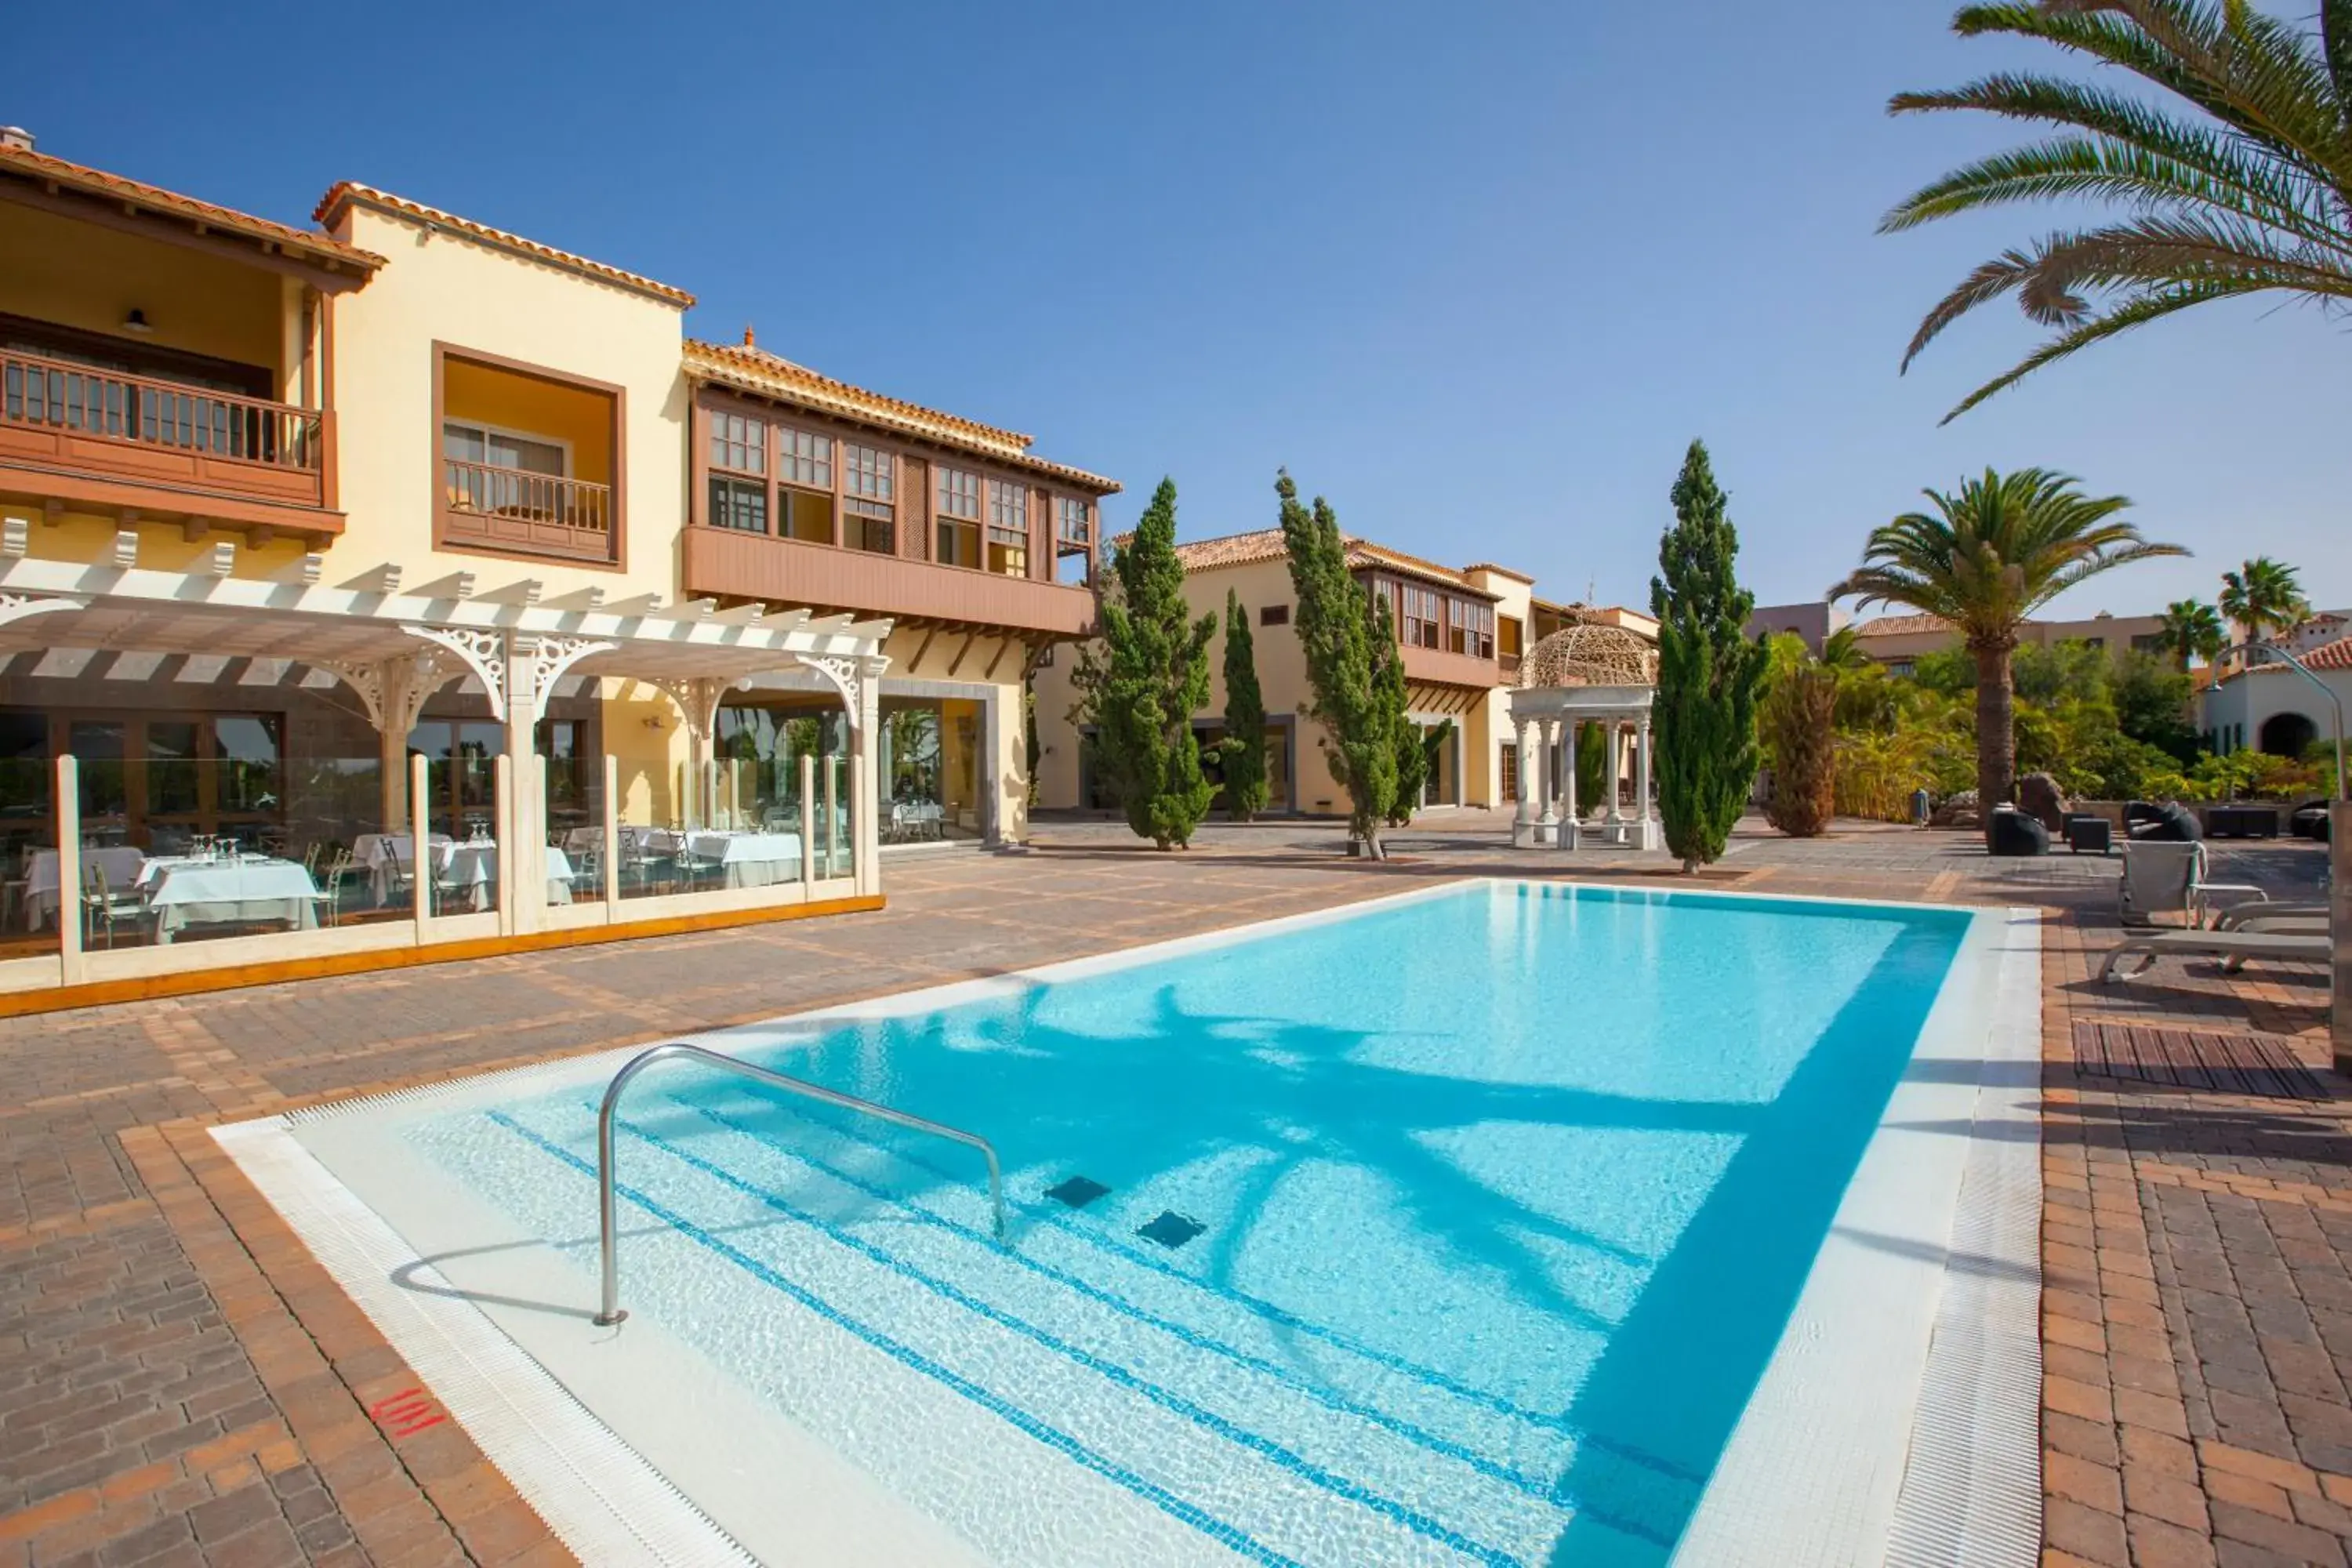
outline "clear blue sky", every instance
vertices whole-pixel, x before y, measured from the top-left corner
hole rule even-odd
[[[1885,98],[2020,60],[2013,47],[1953,39],[1942,3],[1823,0],[1812,5],[971,5],[875,0],[855,6],[330,5],[39,5],[13,16],[0,120],[33,127],[45,151],[297,222],[332,180],[352,177],[679,285],[700,296],[688,330],[726,341],[754,321],[763,346],[871,388],[1034,433],[1042,453],[1123,479],[1107,518],[1123,526],[1162,473],[1178,479],[1185,538],[1269,526],[1277,464],[1333,500],[1347,529],[1453,563],[1489,558],[1534,573],[1551,595],[1643,602],[1684,444],[1706,438],[1743,537],[1743,575],[1765,601],[1811,597],[1850,565],[1868,528],[1972,468],[2044,464],[2135,499],[2146,531],[2194,548],[2196,560],[2134,567],[2078,592],[2062,609],[2130,611],[2213,590],[2221,567],[2260,551],[2299,563],[2315,600],[2352,604],[2345,424],[2352,341],[2306,309],[2211,307],[2045,374],[1944,429],[1937,416],[2036,336],[2009,305],[1959,327],[1901,379],[1898,354],[1921,312],[1971,264],[2052,221],[2028,212],[1895,238],[1872,232],[1885,206],[1960,157],[2017,139],[1992,122],[1886,119]]]

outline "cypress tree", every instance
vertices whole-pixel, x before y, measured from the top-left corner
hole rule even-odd
[[[1367,593],[1349,574],[1335,513],[1322,497],[1316,498],[1311,510],[1298,500],[1296,484],[1284,470],[1276,486],[1297,606],[1295,619],[1313,696],[1307,710],[1327,731],[1326,760],[1335,779],[1350,796],[1350,831],[1369,858],[1383,858],[1379,832],[1395,806],[1398,785],[1396,737],[1402,720],[1404,693],[1401,658],[1387,605]]]
[[[1659,623],[1659,671],[1654,721],[1658,752],[1655,784],[1667,848],[1681,859],[1686,872],[1719,858],[1752,788],[1758,765],[1757,703],[1769,654],[1764,645],[1746,638],[1744,626],[1754,607],[1753,595],[1739,588],[1734,571],[1738,542],[1702,441],[1693,441],[1671,494],[1677,521],[1661,536],[1661,574],[1652,584],[1653,612]]]
[[[1765,816],[1771,826],[1792,837],[1816,837],[1826,828],[1834,812],[1834,725],[1838,682],[1837,671],[1811,661],[1782,672],[1771,683],[1761,703],[1761,729],[1769,734],[1773,760]]]
[[[1608,779],[1608,752],[1603,727],[1596,721],[1589,721],[1580,726],[1577,738],[1576,780],[1578,808],[1580,815],[1590,816],[1597,806],[1604,812],[1612,801],[1604,796],[1604,783],[1612,789],[1615,781]]]
[[[1265,717],[1262,694],[1255,666],[1254,637],[1245,608],[1229,588],[1226,606],[1223,667],[1226,698],[1224,715],[1225,737],[1222,758],[1228,816],[1236,822],[1247,822],[1265,808],[1269,794],[1265,741]]]
[[[1075,679],[1083,695],[1075,714],[1095,727],[1094,763],[1114,788],[1132,829],[1163,849],[1185,845],[1207,811],[1214,789],[1203,774],[1192,715],[1207,701],[1210,682],[1207,647],[1218,621],[1213,613],[1192,622],[1183,593],[1184,572],[1174,552],[1176,487],[1164,478],[1129,539],[1112,552],[1108,585],[1099,600],[1099,648],[1081,658]]]

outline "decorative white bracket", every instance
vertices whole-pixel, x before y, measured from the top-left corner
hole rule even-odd
[[[537,639],[532,696],[534,710],[542,713],[557,683],[576,661],[592,654],[617,650],[621,645],[615,642],[552,635]]]
[[[445,667],[439,655],[430,648],[371,663],[328,660],[303,660],[335,676],[359,696],[373,726],[381,732],[388,730],[404,739],[414,730],[425,702],[455,672],[454,668]]]
[[[689,735],[698,741],[709,741],[715,730],[716,711],[727,691],[738,684],[738,678],[697,677],[657,679],[649,683],[667,694],[678,708],[688,729]]]
[[[866,679],[879,677],[884,661],[841,655],[798,655],[799,660],[805,667],[816,672],[840,693],[845,705],[848,724],[853,731],[859,727],[861,712],[861,684]]]
[[[484,629],[461,629],[404,625],[402,631],[436,644],[455,655],[483,684],[493,721],[503,723],[507,717],[507,694],[508,645],[505,632]]]
[[[87,608],[88,601],[77,598],[0,593],[0,625],[5,625],[40,614]]]

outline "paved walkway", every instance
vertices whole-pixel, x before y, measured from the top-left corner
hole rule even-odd
[[[945,852],[892,858],[884,912],[0,1022],[0,1563],[558,1563],[569,1558],[203,1133],[208,1123],[1164,938],[1384,893],[1415,878],[1560,872],[1559,857],[1497,848],[1499,819],[1465,813],[1399,837],[1387,868],[1341,861],[1332,828],[1288,824],[1211,830],[1192,854],[1154,855],[1112,826],[1050,823],[1028,856]],[[1810,844],[1744,836],[1708,881],[1761,890],[2040,904],[2053,910],[2046,996],[2046,1456],[2050,1563],[2342,1563],[2352,1533],[2352,1087],[2320,1072],[2326,984],[2315,969],[2231,979],[2172,963],[2149,983],[2098,989],[2084,977],[2112,908],[2112,862],[1990,862],[1954,835],[1859,829]],[[2236,868],[2283,889],[2315,885],[2319,858],[2304,846],[2251,847]],[[1589,856],[1579,875],[1674,876],[1664,858]]]

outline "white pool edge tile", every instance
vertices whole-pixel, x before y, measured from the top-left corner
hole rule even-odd
[[[293,1136],[284,1117],[215,1127],[213,1136],[553,1534],[584,1563],[644,1563],[667,1568],[758,1568],[754,1559],[468,1302],[403,1289],[394,1275],[416,1259],[416,1250],[320,1163]],[[439,1284],[437,1272],[426,1268],[419,1278]]]

